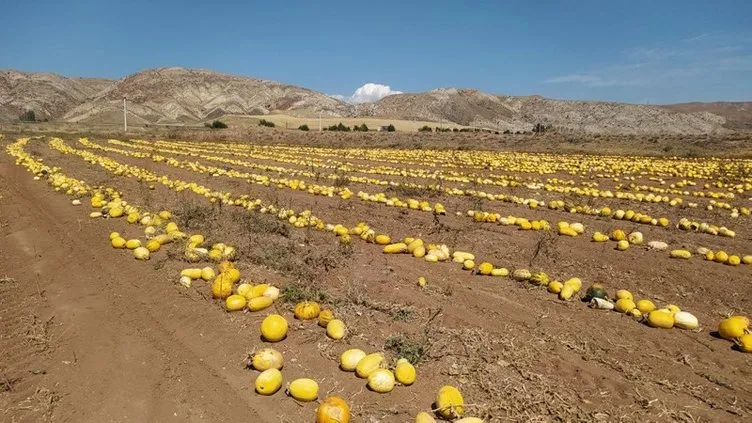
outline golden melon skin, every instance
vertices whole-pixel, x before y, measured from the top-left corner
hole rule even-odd
[[[261,334],[264,339],[270,342],[278,342],[284,339],[287,333],[288,328],[288,324],[285,318],[277,314],[273,314],[266,317],[261,324]]]
[[[294,313],[296,318],[302,320],[310,320],[318,318],[320,311],[320,306],[317,302],[309,301],[304,301],[297,304],[294,309]]]
[[[650,327],[657,328],[669,329],[673,327],[674,323],[674,316],[670,312],[661,310],[654,310],[648,313],[647,323]]]
[[[255,383],[255,390],[258,394],[267,396],[276,393],[281,387],[283,379],[281,372],[275,368],[272,368],[265,370],[257,376]]]
[[[347,403],[341,398],[336,396],[332,396],[326,398],[318,407],[316,415],[316,423],[349,423],[351,416],[350,409]]]
[[[384,356],[380,353],[371,353],[362,358],[358,363],[356,367],[356,373],[358,377],[362,378],[366,378],[374,371],[381,367],[384,360]]]
[[[235,294],[236,295],[229,295],[225,300],[226,311],[238,311],[243,309],[246,305],[246,300],[243,296]]]
[[[416,371],[414,367],[407,359],[401,358],[397,362],[394,373],[397,381],[403,385],[407,386],[411,385],[415,382],[416,378]]]
[[[306,378],[300,378],[292,381],[288,387],[288,394],[298,401],[307,402],[315,401],[318,397],[318,392],[319,388],[317,383],[314,380]]]
[[[455,419],[461,417],[463,412],[464,400],[460,391],[456,388],[449,385],[445,385],[440,388],[437,394],[435,403],[437,408],[437,412],[445,419]]]

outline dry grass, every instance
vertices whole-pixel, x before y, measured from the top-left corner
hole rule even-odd
[[[392,321],[399,322],[407,322],[412,319],[414,311],[414,307],[408,305],[396,303],[388,303],[375,301],[371,299],[365,294],[365,290],[350,285],[347,289],[344,298],[340,298],[335,302],[344,307],[353,307],[357,309],[356,314],[360,311],[364,309],[375,311],[389,316]]]
[[[328,302],[330,300],[330,296],[323,291],[317,286],[311,283],[293,282],[283,286],[280,293],[282,298],[285,302],[295,304],[304,301],[314,301],[322,303]]]
[[[25,336],[24,338],[26,343],[36,352],[44,352],[50,348],[51,337],[50,330],[53,322],[54,316],[46,320],[41,319],[35,315],[26,316],[24,327]]]
[[[176,211],[176,217],[181,227],[190,230],[205,229],[214,225],[219,218],[219,212],[218,207],[190,202],[185,203],[181,203],[181,208]]]
[[[512,329],[505,335],[494,335],[477,328],[452,329],[441,327],[432,333],[430,340],[433,344],[428,358],[439,363],[442,373],[460,381],[462,390],[468,398],[473,398],[473,403],[465,406],[467,414],[483,418],[487,421],[521,421],[536,422],[551,421],[552,416],[561,421],[592,421],[595,416],[582,408],[576,391],[566,385],[566,380],[546,377],[538,371],[540,352],[530,345],[530,339],[518,339],[511,335]]]
[[[41,416],[43,420],[48,421],[52,418],[54,410],[61,398],[61,395],[55,391],[44,387],[39,387],[33,394],[17,405],[10,411],[32,414],[36,416]]]
[[[8,376],[4,370],[0,370],[0,393],[9,392],[14,391],[15,385],[22,380],[20,377],[14,377]]]

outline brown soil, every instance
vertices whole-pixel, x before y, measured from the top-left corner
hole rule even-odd
[[[27,150],[73,177],[119,187],[127,201],[154,209],[171,209],[189,229],[238,246],[243,278],[322,293],[324,300],[348,324],[349,336],[342,342],[329,341],[318,326],[293,320],[290,305],[279,301],[274,307],[292,323],[287,340],[274,346],[285,355],[285,381],[308,376],[320,382],[321,394],[341,395],[351,405],[356,422],[405,422],[430,409],[437,389],[446,383],[458,386],[464,394],[469,415],[483,416],[488,421],[746,421],[752,416],[751,358],[709,334],[725,312],[750,312],[750,266],[732,267],[695,260],[669,260],[665,254],[634,247],[624,252],[580,238],[567,238],[474,222],[466,217],[444,216],[437,223],[430,213],[400,210],[358,201],[309,196],[303,192],[266,188],[100,151],[94,152],[160,173],[311,210],[327,221],[353,225],[362,220],[397,237],[418,235],[513,266],[556,271],[552,276],[578,275],[588,284],[600,280],[611,290],[625,288],[663,303],[675,303],[699,317],[703,329],[696,332],[651,329],[620,314],[590,310],[579,302],[563,302],[541,289],[507,279],[476,277],[454,265],[429,263],[406,256],[382,255],[380,247],[354,240],[352,247],[341,247],[330,234],[292,228],[269,216],[209,206],[189,192],[175,193],[159,185],[153,192],[134,179],[113,176],[100,167],[50,149],[44,141],[33,141]],[[298,403],[281,393],[265,398],[253,393],[254,372],[246,368],[247,353],[266,345],[259,339],[258,324],[267,313],[227,313],[211,298],[209,285],[196,282],[190,290],[177,284],[176,275],[186,264],[179,259],[179,251],[162,251],[146,264],[108,246],[111,230],[138,237],[142,228],[121,220],[88,219],[89,206],[72,207],[70,198],[35,180],[3,152],[0,158],[0,231],[3,241],[0,263],[0,421],[212,421],[295,422],[312,421],[316,405]],[[340,352],[355,347],[374,352],[402,342],[402,354],[420,354],[417,383],[383,395],[368,391],[363,380],[336,369]],[[650,239],[751,253],[752,226],[746,218],[732,222],[739,235],[734,240],[633,224]],[[505,203],[486,203],[485,209],[511,215],[583,222],[591,232],[617,226],[610,219],[523,208]],[[470,199],[436,197],[452,211],[473,208]],[[674,221],[686,214],[668,206],[661,210]],[[424,290],[415,284],[424,275],[430,284]],[[81,148],[74,137],[65,137],[69,144]]]

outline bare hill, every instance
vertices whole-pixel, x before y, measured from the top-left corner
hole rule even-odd
[[[110,80],[91,78],[69,78],[49,73],[30,73],[11,70],[0,71],[0,120],[17,120],[20,115],[27,110],[34,110],[37,119],[56,119],[62,117],[65,112],[87,100],[112,83]]]
[[[271,81],[236,76],[203,70],[192,70],[180,68],[162,68],[139,72],[114,83],[94,98],[70,110],[64,117],[67,121],[104,123],[119,122],[122,118],[122,99],[127,96],[129,107],[129,118],[136,122],[163,123],[197,122],[230,114],[241,115],[257,115],[277,111],[294,112],[298,114],[318,114],[333,115],[348,114],[350,107],[340,101],[315,91]]]
[[[752,130],[752,102],[710,102],[708,103],[696,102],[686,103],[663,106],[667,109],[685,113],[707,112],[726,118],[726,127],[739,130]]]
[[[493,129],[517,131],[528,131],[537,123],[552,126],[560,130],[593,133],[627,133],[632,134],[655,133],[709,133],[722,130],[726,119],[708,112],[685,113],[660,107],[617,103],[561,100],[546,99],[539,96],[517,97],[497,96],[477,91],[450,88],[415,94],[404,94],[388,96],[375,103],[358,106],[356,114],[368,116],[385,116],[402,119],[432,120]]]
[[[225,116],[252,116],[276,114],[307,118],[317,117],[368,118],[421,121],[512,131],[530,131],[535,124],[549,125],[561,132],[624,134],[702,134],[752,128],[751,103],[693,103],[664,106],[651,106],[604,102],[557,100],[536,96],[518,97],[494,95],[468,89],[445,88],[422,93],[392,95],[370,104],[351,105],[316,91],[272,81],[237,76],[204,70],[176,68],[161,68],[142,71],[117,81],[81,78],[69,78],[47,73],[0,72],[0,120],[16,120],[25,109],[34,110],[38,117],[71,122],[118,124],[122,121],[122,98],[128,98],[129,122],[133,124],[164,124],[197,123]]]

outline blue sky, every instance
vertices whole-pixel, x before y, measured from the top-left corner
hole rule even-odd
[[[752,1],[651,0],[609,1],[381,1],[215,1],[193,4],[188,1],[56,1],[40,0],[31,2],[7,1],[0,3],[0,67],[29,71],[48,71],[66,75],[119,78],[146,68],[169,66],[198,67],[240,75],[272,79],[347,97],[366,83],[389,85],[393,91],[417,92],[439,87],[475,88],[495,94],[520,95],[538,94],[556,98],[623,101],[638,103],[666,103],[687,101],[752,100]],[[361,99],[388,91],[382,86],[361,90]]]

